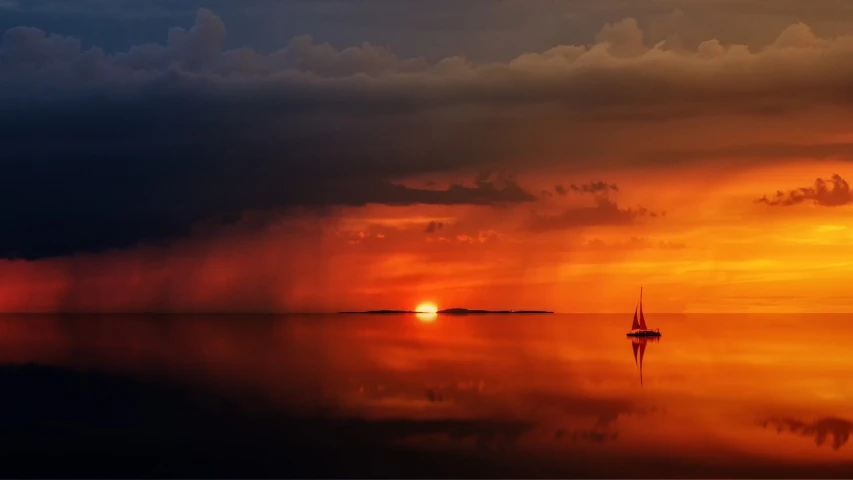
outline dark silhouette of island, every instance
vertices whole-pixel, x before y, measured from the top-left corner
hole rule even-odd
[[[553,314],[553,311],[537,310],[489,310],[477,309],[457,308],[441,309],[434,313],[446,315],[460,315],[483,314]],[[343,314],[407,314],[428,313],[430,312],[420,312],[412,310],[369,310],[367,311],[355,311],[339,312]]]

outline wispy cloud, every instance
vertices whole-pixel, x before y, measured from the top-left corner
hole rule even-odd
[[[655,241],[647,238],[639,237],[631,237],[629,240],[621,242],[607,242],[598,238],[587,241],[584,245],[587,248],[593,250],[624,250],[647,249],[682,250],[687,248],[686,244],[679,242],[665,241],[661,240]]]
[[[583,206],[566,208],[561,213],[554,215],[535,214],[528,227],[533,231],[538,232],[582,227],[599,226],[629,225],[642,218],[653,218],[664,216],[666,212],[656,212],[643,207],[629,208],[622,208],[614,201],[607,198],[596,198],[594,206]]]
[[[565,195],[569,192],[595,194],[602,193],[606,193],[610,191],[616,192],[620,191],[617,185],[612,183],[608,183],[601,181],[595,181],[584,184],[572,184],[567,188],[560,184],[555,187],[556,194]]]
[[[811,202],[817,205],[829,207],[835,207],[850,204],[853,200],[853,195],[850,188],[849,183],[838,174],[834,174],[830,179],[826,180],[819,178],[815,180],[813,187],[805,187],[787,191],[788,192],[777,191],[776,195],[771,198],[765,195],[761,198],[756,200],[756,202],[774,206],[788,206]]]

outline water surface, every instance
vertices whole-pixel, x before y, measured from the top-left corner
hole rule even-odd
[[[853,472],[853,449],[847,444],[853,424],[853,369],[851,316],[723,315],[648,315],[649,326],[662,329],[662,340],[641,345],[626,337],[630,315],[566,315],[524,316],[486,315],[422,317],[414,315],[209,316],[0,316],[0,403],[6,415],[0,423],[0,474],[20,476],[121,476],[548,477],[849,477]]]

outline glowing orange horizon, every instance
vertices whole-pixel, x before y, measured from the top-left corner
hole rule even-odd
[[[769,205],[756,200],[777,191],[810,186],[815,176],[853,178],[851,166],[839,162],[823,164],[817,173],[813,162],[793,161],[729,171],[712,190],[703,189],[699,179],[708,174],[707,167],[697,166],[674,173],[659,172],[655,186],[629,178],[623,169],[601,174],[620,188],[609,194],[620,209],[641,207],[666,212],[666,216],[640,216],[625,225],[588,226],[580,230],[568,224],[541,231],[524,229],[530,214],[522,209],[494,210],[467,206],[369,206],[342,211],[343,227],[322,231],[324,256],[298,254],[317,241],[285,230],[192,238],[161,247],[145,246],[75,258],[31,261],[0,260],[0,312],[270,312],[371,310],[410,301],[417,305],[414,311],[428,313],[439,308],[422,297],[428,295],[446,304],[498,310],[511,306],[564,312],[631,313],[639,284],[647,287],[646,313],[734,313],[853,312],[847,287],[851,263],[846,256],[853,241],[853,228],[844,221],[853,208],[853,201],[832,208],[807,202],[789,205]],[[540,202],[545,215],[559,219],[562,212],[597,208],[590,194],[553,195]],[[532,190],[546,189],[553,179],[531,176],[523,181]],[[439,219],[444,227],[434,232],[424,232],[424,218]],[[335,265],[317,275],[317,261]]]
[[[438,308],[436,304],[432,302],[421,302],[415,309],[416,313],[433,313],[433,314],[438,312]]]

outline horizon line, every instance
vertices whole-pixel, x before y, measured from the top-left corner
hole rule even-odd
[[[110,311],[106,312],[86,311],[0,311],[0,316],[18,315],[23,316],[49,315],[64,316],[78,316],[82,315],[93,316],[106,315],[129,316],[232,316],[236,315],[245,316],[282,316],[305,315],[313,316],[328,315],[378,314],[382,309],[370,311],[316,311],[301,312],[297,311],[289,312],[229,312],[225,312],[139,311]],[[787,315],[798,314],[821,315],[853,315],[853,310],[849,311],[797,311],[789,312],[767,311],[738,311],[722,312],[708,311],[686,312],[672,312],[652,311],[643,313],[658,315],[708,315],[712,314],[737,315],[757,314],[766,315]],[[631,315],[629,311],[597,312],[569,311],[551,311],[527,309],[521,310],[489,310],[489,312],[518,312],[520,313],[534,311],[565,315]],[[387,309],[388,314],[411,315],[430,313],[452,315],[452,312],[423,312]]]

